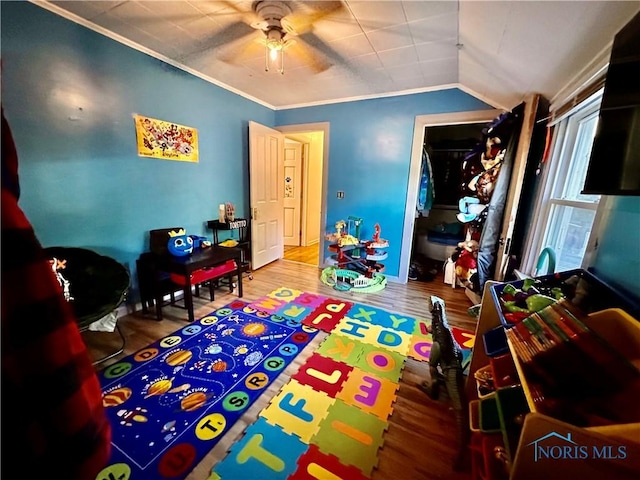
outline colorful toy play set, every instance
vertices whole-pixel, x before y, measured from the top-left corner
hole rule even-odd
[[[326,284],[338,290],[351,290],[363,293],[371,293],[384,289],[387,283],[386,278],[382,273],[384,266],[381,261],[386,259],[388,255],[386,249],[389,245],[388,241],[380,238],[380,225],[376,223],[374,227],[375,231],[372,240],[360,240],[360,230],[363,220],[357,217],[350,216],[347,222],[341,220],[335,223],[336,231],[325,235],[325,239],[331,242],[328,249],[336,254],[331,256],[327,261],[331,265],[323,270],[321,280]],[[355,235],[351,235],[351,225],[355,226]]]

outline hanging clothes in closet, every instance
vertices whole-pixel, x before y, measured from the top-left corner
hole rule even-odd
[[[424,216],[428,215],[428,211],[432,209],[435,194],[432,173],[432,168],[430,158],[426,146],[423,146],[422,153],[421,171],[420,178],[420,185],[416,209],[417,211],[417,216]]]

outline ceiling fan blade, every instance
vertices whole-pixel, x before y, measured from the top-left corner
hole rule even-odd
[[[227,1],[222,0],[220,3],[224,4],[226,8],[233,10],[233,13],[240,14],[242,15],[244,21],[249,25],[263,20],[253,9],[247,10],[240,9],[238,5],[239,2]],[[226,14],[223,12],[215,12],[214,17],[221,14]]]
[[[217,32],[202,43],[199,48],[183,56],[182,59],[191,59],[206,52],[237,41],[245,39],[257,31],[243,21],[239,21],[228,25]]]
[[[332,14],[346,10],[342,1],[316,1],[308,2],[296,2],[294,12],[282,18],[281,22],[285,31],[289,34],[294,35],[298,35],[309,32],[312,28],[314,23]]]
[[[329,69],[333,64],[330,62],[315,50],[303,42],[294,42],[286,51],[290,50],[292,55],[299,59],[315,73],[321,73]]]
[[[265,55],[265,48],[264,35],[255,29],[252,33],[236,40],[228,44],[222,48],[222,52],[217,57],[218,59],[226,63],[233,64],[237,64],[251,58],[255,58]]]
[[[312,32],[307,32],[296,38],[303,41],[298,43],[304,44],[312,61],[312,66],[316,65],[315,69],[320,72],[326,70],[334,65],[343,65],[347,63],[346,59],[339,54],[332,48],[313,33]]]

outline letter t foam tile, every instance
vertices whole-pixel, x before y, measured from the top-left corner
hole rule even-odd
[[[284,480],[297,469],[297,460],[309,447],[294,436],[288,435],[277,426],[270,425],[261,417],[256,422],[248,427],[242,439],[234,444],[226,457],[214,467],[210,478],[218,478],[222,480],[236,480],[242,478],[268,480]]]
[[[310,386],[304,385],[292,379],[287,383],[265,409],[260,412],[259,416],[264,418],[271,424],[280,426],[285,432],[298,436],[303,442],[308,444],[311,437],[317,430],[321,421],[327,414],[328,408],[336,401],[324,393],[315,391]]]

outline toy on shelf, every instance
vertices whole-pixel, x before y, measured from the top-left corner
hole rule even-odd
[[[375,223],[375,231],[372,240],[360,240],[360,229],[363,219],[357,217],[349,216],[348,223],[342,220],[335,223],[336,231],[326,234],[324,238],[331,242],[328,249],[336,254],[331,256],[327,261],[331,266],[323,270],[321,279],[324,283],[333,287],[338,290],[352,290],[365,293],[382,290],[386,285],[386,278],[381,273],[384,269],[384,265],[380,262],[386,259],[388,254],[385,250],[389,245],[388,241],[380,238],[380,225]],[[355,236],[350,234],[352,225],[355,225]]]

